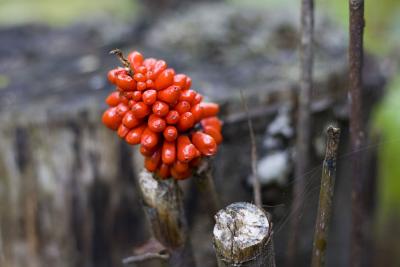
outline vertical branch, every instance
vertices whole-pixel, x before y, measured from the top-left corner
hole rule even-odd
[[[261,187],[259,177],[257,171],[257,152],[254,131],[247,104],[247,102],[241,89],[240,91],[242,103],[246,113],[251,142],[251,163],[253,179],[253,183],[254,199],[256,206],[262,208],[262,202]]]
[[[305,177],[302,177],[307,170],[309,163],[310,132],[311,124],[310,105],[313,83],[312,77],[313,69],[313,42],[314,20],[314,0],[301,0],[301,33],[300,56],[300,88],[298,102],[297,135],[296,142],[296,158],[295,175],[296,183],[294,184],[293,195],[292,210],[293,218],[290,231],[291,231],[288,245],[287,266],[293,266],[296,255],[296,250],[298,241],[301,203],[302,203],[301,196],[305,190]]]
[[[360,149],[364,141],[364,135],[362,123],[362,101],[361,97],[362,89],[363,48],[364,11],[364,0],[349,0],[350,18],[349,29],[350,33],[349,48],[349,84],[350,106],[350,128],[351,146],[353,158],[353,176],[352,199],[352,218],[351,245],[350,266],[356,267],[361,265],[361,255],[363,239],[362,227],[364,218],[365,217],[362,196],[364,178],[362,174],[362,155]]]
[[[323,164],[319,201],[313,246],[312,259],[311,267],[321,267],[325,265],[325,253],[327,245],[327,240],[330,221],[332,210],[332,204],[336,174],[336,161],[340,135],[340,128],[328,127],[327,134],[326,155]]]
[[[230,205],[224,209],[219,211],[215,216],[216,223],[213,230],[214,246],[216,253],[218,263],[218,267],[238,267],[242,266],[251,267],[275,267],[275,259],[272,238],[272,226],[266,212],[261,208],[249,203],[243,202],[238,202]]]
[[[176,181],[168,180],[162,181],[154,179],[151,173],[143,170],[139,175],[138,183],[140,191],[142,195],[144,209],[150,224],[154,237],[166,248],[169,255],[168,262],[171,267],[178,267],[195,266],[194,260],[187,231],[187,222],[183,212],[182,193],[179,188]]]

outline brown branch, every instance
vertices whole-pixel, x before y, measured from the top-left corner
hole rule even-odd
[[[325,253],[327,246],[327,239],[332,210],[332,204],[336,174],[336,162],[340,136],[340,128],[335,128],[330,126],[327,130],[327,136],[326,153],[323,165],[319,203],[315,228],[315,232],[313,245],[312,260],[311,267],[321,267],[325,265]]]
[[[246,99],[245,98],[244,93],[240,89],[241,100],[247,116],[248,126],[250,135],[251,143],[251,163],[253,179],[253,185],[254,199],[256,206],[262,208],[262,198],[260,180],[257,171],[257,151],[254,131],[248,108]]]
[[[362,153],[359,152],[364,142],[364,135],[362,121],[362,79],[363,57],[363,40],[364,18],[364,0],[349,0],[350,17],[349,28],[350,33],[349,48],[349,84],[350,106],[350,132],[351,146],[353,154],[352,162],[353,168],[352,203],[352,220],[351,243],[350,266],[356,267],[361,265],[361,256],[362,246],[364,239],[362,231],[362,227],[365,216],[365,210],[363,206],[362,196],[363,190],[364,176],[362,172]]]
[[[123,259],[122,262],[124,265],[128,265],[134,263],[146,261],[156,259],[164,260],[164,261],[169,259],[169,255],[168,254],[154,253],[146,253],[144,254],[131,256]]]
[[[296,155],[295,178],[297,181],[294,185],[293,194],[292,211],[293,217],[290,229],[290,237],[288,245],[287,259],[286,263],[288,267],[294,266],[295,262],[299,232],[301,205],[302,201],[301,197],[305,190],[306,177],[303,177],[307,170],[309,164],[310,150],[310,136],[311,122],[310,107],[313,83],[312,77],[313,69],[313,42],[314,20],[314,0],[301,0],[301,28],[300,61],[300,88],[298,102],[297,135],[296,142]]]

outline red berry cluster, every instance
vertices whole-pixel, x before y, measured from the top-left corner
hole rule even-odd
[[[219,106],[214,103],[202,103],[202,95],[191,89],[191,78],[183,74],[176,74],[173,68],[168,68],[165,61],[152,58],[144,58],[139,52],[133,51],[125,60],[120,52],[120,58],[125,68],[119,67],[108,72],[108,80],[118,88],[106,98],[106,103],[110,106],[103,114],[102,121],[107,127],[117,132],[119,136],[132,145],[140,144],[140,152],[145,158],[145,167],[148,171],[156,173],[160,178],[165,179],[172,177],[179,180],[187,178],[192,174],[192,170],[201,162],[202,157],[214,155],[217,151],[217,147],[222,141],[221,129],[222,123],[216,116],[219,111]]]

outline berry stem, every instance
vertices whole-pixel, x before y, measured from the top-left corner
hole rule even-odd
[[[124,67],[128,69],[129,74],[132,76],[133,74],[132,70],[131,70],[129,61],[123,56],[123,52],[119,49],[117,48],[110,51],[109,54],[114,55],[118,56],[117,57],[123,65]]]

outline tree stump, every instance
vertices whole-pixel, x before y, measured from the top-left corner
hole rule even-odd
[[[229,205],[227,208],[219,211],[215,217],[216,223],[213,231],[214,239],[214,245],[216,252],[219,267],[239,266],[258,267],[264,266],[269,267],[275,267],[275,262],[272,237],[272,226],[267,215],[263,210],[252,204],[244,202],[240,202]]]

